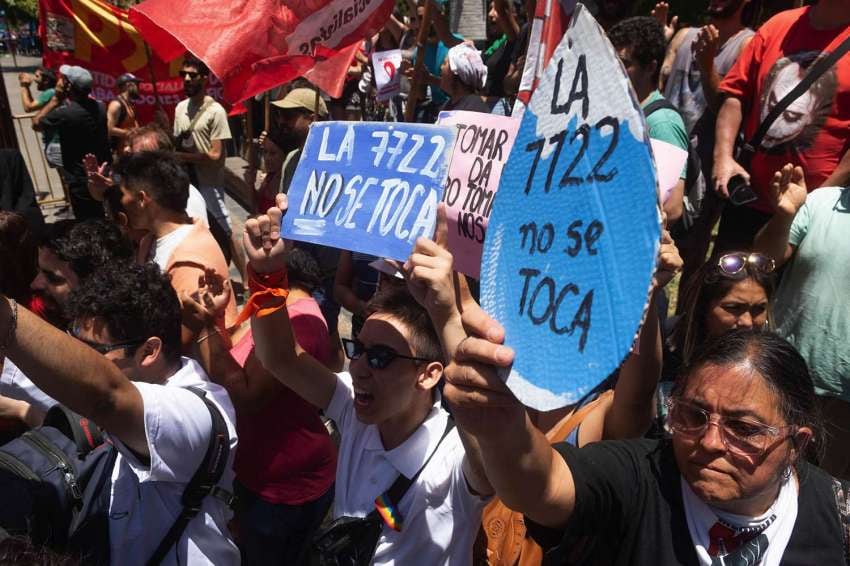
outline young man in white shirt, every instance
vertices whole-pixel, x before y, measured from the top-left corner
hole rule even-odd
[[[351,361],[350,373],[334,374],[302,350],[295,340],[284,305],[272,314],[251,318],[257,357],[275,377],[335,421],[341,433],[333,517],[368,515],[375,507],[375,499],[385,493],[400,475],[412,479],[422,467],[422,471],[395,507],[402,517],[400,532],[384,524],[373,559],[373,564],[470,564],[473,543],[480,523],[480,513],[492,490],[484,475],[472,467],[456,427],[444,436],[450,415],[442,408],[437,387],[444,369],[443,352],[428,314],[404,288],[387,289],[374,300],[375,311],[366,321],[356,340],[345,345]],[[245,246],[256,278],[268,281],[284,269],[285,248],[279,234],[280,209],[270,209],[270,214],[246,221]],[[279,206],[285,207],[286,195],[278,195]]]
[[[223,494],[231,491],[233,475],[231,468],[236,445],[235,416],[227,391],[209,381],[198,363],[180,356],[180,303],[167,278],[154,266],[106,266],[75,291],[68,309],[74,319],[68,336],[7,299],[0,299],[0,347],[43,391],[104,429],[119,453],[113,468],[109,516],[110,563],[126,565],[145,564],[182,510],[181,497],[186,486],[199,467],[205,455],[213,429],[209,410],[199,396],[185,388],[192,386],[202,389],[226,421],[230,443],[227,467],[218,486]],[[192,519],[177,542],[170,548],[162,563],[172,565],[199,564],[224,565],[239,564],[239,553],[226,528],[232,514],[223,497],[206,496],[199,514]]]

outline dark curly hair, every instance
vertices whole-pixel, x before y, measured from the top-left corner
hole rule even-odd
[[[209,75],[209,69],[207,65],[202,61],[196,57],[192,54],[187,52],[181,67],[182,68],[192,67],[196,69],[199,74],[205,77]]]
[[[119,164],[118,169],[121,179],[122,186],[133,192],[145,191],[160,206],[174,212],[181,212],[185,211],[189,195],[189,178],[185,170],[170,152],[160,151],[144,151],[123,156]]]
[[[381,287],[368,303],[375,312],[391,316],[397,319],[407,326],[409,330],[411,347],[413,356],[440,362],[445,364],[446,361],[439,338],[428,313],[413,297],[405,286],[390,285]]]
[[[37,274],[37,252],[36,241],[28,224],[24,217],[13,212],[0,211],[0,265],[2,269],[0,273],[0,292],[20,302],[25,302],[30,295],[30,284]]]
[[[322,278],[320,269],[317,261],[311,254],[299,248],[293,248],[287,255],[286,262],[288,281],[291,286],[297,286],[302,288],[311,293],[321,285]]]
[[[160,272],[157,265],[149,263],[141,266],[130,264],[104,266],[88,279],[86,283],[73,292],[69,301],[68,312],[72,319],[79,320],[97,317],[103,320],[115,341],[126,341],[156,337],[162,339],[164,356],[171,362],[179,360],[181,349],[181,322],[180,303],[168,276]]]
[[[631,48],[631,57],[643,67],[648,67],[654,60],[656,67],[653,76],[653,82],[658,83],[661,67],[665,56],[666,42],[663,29],[660,23],[652,17],[644,16],[636,16],[624,20],[613,26],[608,32],[608,38],[616,50]]]
[[[82,282],[102,267],[114,264],[125,264],[133,261],[134,251],[132,242],[124,236],[116,225],[105,220],[92,219],[80,222],[66,220],[49,225],[40,246],[51,250],[61,260],[68,263],[71,269]]]

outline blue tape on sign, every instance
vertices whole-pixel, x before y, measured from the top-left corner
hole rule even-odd
[[[456,133],[455,127],[415,124],[348,122],[326,122],[312,125],[289,189],[289,209],[281,223],[281,232],[285,238],[370,254],[384,258],[406,260],[418,236],[433,236],[437,207],[442,195]]]
[[[507,382],[521,401],[541,411],[572,404],[612,373],[630,351],[646,306],[660,238],[656,179],[643,117],[619,60],[595,20],[579,4],[570,27],[553,56],[526,110],[494,204],[482,260],[482,306],[506,327],[506,343],[518,352]]]

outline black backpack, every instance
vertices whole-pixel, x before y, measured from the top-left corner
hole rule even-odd
[[[680,230],[685,231],[691,228],[699,217],[702,209],[702,205],[706,190],[706,181],[702,172],[701,161],[698,154],[689,138],[688,147],[687,169],[683,199],[683,210]],[[657,110],[666,109],[674,111],[681,116],[679,111],[669,100],[661,98],[647,105],[644,109],[644,114],[647,118]]]
[[[108,523],[112,473],[118,452],[94,423],[58,404],[48,411],[43,426],[28,431],[0,448],[0,527],[12,535],[27,535],[36,544],[77,556],[87,565],[108,565],[110,561]],[[226,424],[219,410],[206,397],[202,390],[190,387],[204,402],[210,412],[213,428],[208,448],[201,465],[184,491],[182,498],[183,510],[147,563],[159,564],[179,539],[189,522],[200,510],[203,499],[214,491],[226,467],[230,446],[230,438]]]

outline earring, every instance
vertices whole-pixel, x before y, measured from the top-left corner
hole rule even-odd
[[[782,474],[782,480],[785,481],[789,480],[792,474],[792,470],[790,465],[786,467]]]

